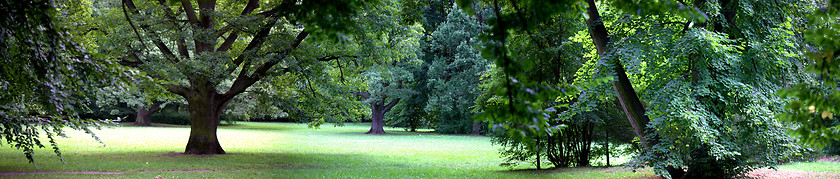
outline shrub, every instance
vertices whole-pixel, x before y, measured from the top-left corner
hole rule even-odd
[[[175,112],[163,111],[151,115],[150,118],[151,122],[154,123],[174,124],[175,125],[186,125],[190,124],[190,115],[187,113]]]

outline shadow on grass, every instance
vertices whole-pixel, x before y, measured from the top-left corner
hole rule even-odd
[[[252,122],[244,123],[241,122],[233,124],[228,124],[223,126],[219,126],[220,129],[231,129],[254,130],[264,130],[268,131],[275,130],[296,130],[309,129],[306,124],[298,123],[288,123],[266,122]]]
[[[116,152],[93,154],[89,153],[71,154],[65,154],[65,160],[67,164],[45,157],[36,157],[37,165],[41,168],[37,169],[33,165],[29,164],[23,156],[1,156],[6,159],[0,159],[0,175],[48,173],[71,173],[88,172],[92,174],[109,172],[132,173],[154,171],[230,171],[262,169],[335,169],[358,168],[378,168],[403,167],[407,165],[393,160],[379,158],[375,156],[359,154],[324,154],[302,153],[235,153],[220,155],[184,155],[177,152]]]

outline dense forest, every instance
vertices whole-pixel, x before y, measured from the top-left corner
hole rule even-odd
[[[226,154],[217,137],[217,127],[242,121],[299,122],[315,130],[323,125],[370,122],[369,135],[386,134],[384,127],[398,127],[408,131],[431,130],[439,134],[461,134],[489,136],[509,165],[533,163],[539,168],[591,166],[596,158],[619,154],[633,155],[632,168],[652,167],[657,174],[674,178],[726,178],[815,155],[840,153],[840,97],[840,21],[840,1],[774,0],[558,0],[309,0],[287,1],[245,0],[95,0],[0,0],[0,109],[0,139],[21,151],[33,163],[33,150],[49,145],[58,156],[63,156],[54,139],[68,129],[83,130],[96,138],[95,129],[120,122],[124,125],[150,126],[156,123],[190,125],[190,136],[183,152],[187,154]]]

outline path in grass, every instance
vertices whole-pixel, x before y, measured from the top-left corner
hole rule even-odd
[[[0,172],[18,172],[13,175],[0,176],[17,178],[68,177],[146,178],[160,176],[164,178],[173,177],[252,178],[448,178],[628,178],[650,176],[653,172],[647,171],[634,173],[627,170],[610,171],[599,168],[587,168],[564,171],[512,171],[496,164],[503,162],[498,156],[496,146],[492,146],[487,137],[441,135],[406,132],[399,129],[386,129],[391,135],[376,136],[362,134],[370,128],[365,124],[349,124],[344,127],[325,126],[317,130],[308,128],[302,124],[280,123],[252,123],[245,122],[232,126],[225,126],[219,129],[219,140],[229,155],[201,156],[171,154],[183,151],[190,129],[186,127],[117,127],[96,132],[107,145],[103,147],[80,132],[69,132],[70,139],[59,139],[67,164],[63,164],[47,149],[36,150],[36,160],[40,170],[28,163],[20,152],[9,147],[0,147]]]

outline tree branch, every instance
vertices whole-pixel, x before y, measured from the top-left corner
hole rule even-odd
[[[195,10],[190,1],[188,0],[181,0],[181,2],[183,9],[186,13],[186,15],[188,19],[191,24],[198,25],[198,19],[196,15]],[[160,0],[162,2],[166,0]]]
[[[241,14],[239,15],[247,15],[251,13],[251,12],[257,8],[259,8],[259,0],[249,0],[246,6],[243,10]]]
[[[166,85],[167,90],[175,94],[177,94],[181,96],[186,96],[189,91],[190,91],[189,88],[186,87],[181,85]]]
[[[224,41],[220,47],[218,47],[216,51],[227,51],[238,37],[239,33],[239,30],[234,30]],[[246,6],[243,10],[240,15],[242,16],[250,14],[252,11],[259,7],[259,5],[258,0],[249,0],[248,4]],[[234,29],[233,25],[229,25],[219,29],[216,33],[216,37],[220,37],[221,36],[228,31],[232,30]]]
[[[184,37],[180,35],[176,37],[176,43],[178,50],[179,56],[180,54],[182,58],[186,59],[190,58],[185,39]],[[179,21],[176,17],[176,16],[167,5],[166,0],[158,0],[158,2],[165,10],[165,17],[170,20],[170,25],[174,26],[178,26],[176,22],[180,22]]]
[[[329,61],[341,58],[359,58],[359,56],[353,55],[349,55],[333,56],[331,55],[329,56],[318,58],[315,60],[322,61]]]
[[[131,20],[126,9],[126,2],[132,2],[130,3],[132,7],[134,6],[133,2],[129,0],[128,1],[124,0],[123,0],[122,7],[124,15],[126,18],[129,24],[132,28],[135,33],[138,40],[139,41],[140,41],[144,48],[144,49],[148,49],[147,45],[145,43],[142,39],[136,27]]]
[[[238,57],[233,61],[234,65],[230,66],[227,70],[227,72],[232,72],[245,60],[245,56],[247,55],[249,51],[258,50],[262,45],[265,40],[265,38],[269,35],[271,28],[275,25],[277,20],[273,19],[260,30],[254,37],[248,45]],[[235,39],[230,39],[233,37],[229,36],[229,38],[218,48],[225,51],[229,49]]]
[[[363,98],[364,99],[369,99],[371,95],[371,94],[367,92],[350,92],[355,95]]]
[[[247,75],[247,70],[243,69],[239,74],[229,90],[223,94],[224,98],[222,99],[230,98],[244,91],[249,87],[264,77],[268,71],[271,68],[279,62],[276,60],[269,60],[254,70],[254,71],[251,75]],[[276,59],[282,59],[286,57],[292,50],[296,49],[309,34],[306,29],[298,34],[295,41],[291,45],[290,47],[283,51],[283,53],[277,55]]]
[[[390,103],[385,106],[384,111],[390,111],[392,107],[393,107],[402,99],[400,98],[395,98],[397,99],[393,99]]]
[[[149,32],[150,36],[152,36],[152,40],[156,46],[166,58],[170,59],[172,62],[176,63],[179,61],[178,59],[172,52],[163,42],[159,36],[153,31],[149,30],[147,25],[142,25],[140,26],[144,31]],[[135,5],[133,1],[134,0],[123,0],[123,2],[124,6],[128,8],[129,11],[133,14],[138,15],[140,14]],[[138,39],[143,43],[142,39]]]

